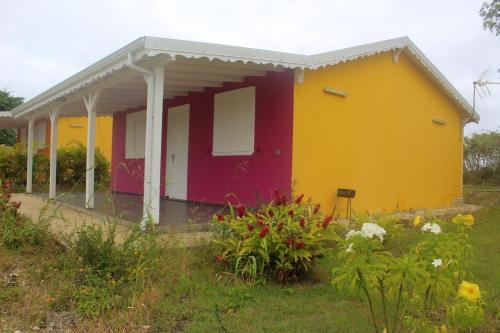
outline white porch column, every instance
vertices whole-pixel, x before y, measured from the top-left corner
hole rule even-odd
[[[49,115],[51,124],[50,143],[50,166],[49,189],[49,199],[56,199],[56,179],[57,157],[57,145],[58,117],[58,113],[60,109],[56,108],[49,111]]]
[[[27,171],[26,188],[26,192],[28,193],[32,193],[33,168],[33,150],[34,132],[35,118],[31,116],[28,120],[28,130],[27,137],[28,135],[27,150]]]
[[[160,217],[160,193],[162,184],[160,180],[161,168],[162,120],[163,112],[164,71],[164,66],[155,66],[151,75],[144,75],[148,86],[147,110],[145,148],[144,185],[143,218],[141,226],[144,227],[147,222],[151,220],[158,225]]]
[[[95,139],[96,117],[96,109],[97,101],[99,97],[99,92],[95,92],[88,95],[84,96],[84,103],[88,113],[87,140],[86,180],[85,207],[89,209],[94,208],[94,180],[95,158]]]

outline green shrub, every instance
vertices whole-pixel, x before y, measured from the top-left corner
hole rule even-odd
[[[86,168],[86,147],[80,143],[76,142],[59,149],[57,153],[57,180],[58,184],[68,186],[75,186],[75,184],[83,184],[85,180]],[[94,172],[95,182],[99,184],[106,185],[109,180],[109,171],[110,165],[109,163],[99,149],[98,147],[95,152],[95,168]]]
[[[34,248],[43,248],[53,244],[53,238],[49,230],[47,221],[42,221],[34,222],[27,218],[18,214],[18,209],[22,203],[11,200],[11,183],[2,183],[0,191],[0,245],[8,249],[23,250],[28,250]]]
[[[86,147],[79,143],[74,143],[58,150],[57,155],[57,184],[69,188],[80,187],[84,184],[86,171]],[[0,179],[11,182],[18,188],[22,189],[26,182],[27,153],[25,144],[18,144],[14,146],[0,145]],[[48,157],[41,153],[35,153],[33,159],[33,184],[35,188],[44,186],[48,183],[50,166],[50,161]],[[110,164],[98,148],[95,152],[95,181],[99,187],[107,187],[109,180],[109,172]]]
[[[463,280],[469,277],[468,269],[471,261],[472,248],[468,242],[468,232],[474,224],[474,216],[460,214],[452,219],[452,224],[433,218],[426,221],[418,215],[414,221],[415,230],[420,234],[419,241],[406,250],[400,249],[396,252],[387,243],[387,231],[375,221],[364,223],[359,230],[350,230],[339,244],[337,255],[339,265],[332,270],[332,284],[340,291],[348,291],[365,297],[368,302],[372,321],[375,332],[431,331],[434,324],[447,318],[442,314],[448,312],[449,325],[457,329],[475,329],[484,321],[479,286]],[[394,232],[393,239],[401,237],[403,228],[390,228]],[[380,309],[374,306],[375,302],[382,305]],[[437,313],[442,315],[436,319]]]
[[[88,225],[77,231],[69,241],[70,247],[76,256],[76,290],[74,296],[74,301],[77,311],[81,316],[96,318],[108,313],[112,309],[130,306],[134,296],[139,292],[144,289],[149,280],[148,277],[152,270],[156,269],[163,251],[163,244],[158,236],[151,232],[143,234],[138,228],[128,235],[123,242],[116,242],[116,224],[108,222],[105,226],[99,225]]]
[[[261,205],[255,212],[248,211],[241,205],[234,207],[229,205],[230,215],[214,215],[211,223],[216,227],[216,238],[214,242],[217,252],[216,261],[222,264],[237,275],[252,280],[262,277],[283,282],[299,278],[314,267],[316,259],[323,257],[330,249],[331,242],[338,239],[331,223],[332,216],[324,216],[319,210],[319,205],[315,205],[310,201],[303,201],[303,195],[292,201],[287,201],[284,195],[275,190],[275,199],[270,203]]]
[[[26,165],[27,161],[26,154],[26,145],[21,144],[17,144],[13,146],[0,145],[0,179],[2,179],[6,182],[12,183],[15,188],[18,188],[24,186],[26,182]],[[47,183],[50,165],[49,160],[45,155],[36,153],[33,158],[33,186],[41,186]]]

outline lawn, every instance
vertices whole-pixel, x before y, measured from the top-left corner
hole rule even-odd
[[[75,313],[74,306],[68,295],[79,275],[69,262],[71,258],[61,246],[46,251],[30,250],[7,250],[0,247],[0,331],[11,332],[15,330],[30,331],[35,327],[43,331],[60,327],[76,332],[102,331],[117,332],[286,332],[372,332],[368,308],[364,301],[350,295],[336,293],[330,285],[331,269],[336,264],[334,258],[325,258],[319,264],[317,272],[306,281],[284,286],[271,283],[258,283],[254,285],[240,281],[217,270],[210,244],[201,244],[197,248],[183,249],[169,243],[162,257],[158,270],[146,272],[150,277],[150,283],[132,298],[131,302],[98,318],[83,318]],[[476,204],[478,199],[488,204],[476,216],[476,223],[470,235],[476,254],[472,272],[474,279],[480,286],[487,304],[487,323],[482,332],[500,332],[499,316],[500,302],[500,206],[496,192],[473,195]],[[408,239],[398,241],[397,246],[409,245],[414,239],[409,234]],[[467,188],[468,193],[479,189]]]

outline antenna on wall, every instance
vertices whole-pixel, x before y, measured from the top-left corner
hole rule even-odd
[[[492,81],[485,79],[486,75],[489,71],[489,69],[485,69],[480,75],[476,81],[473,81],[473,109],[475,112],[475,107],[476,93],[482,99],[487,97],[491,95],[491,91],[489,90],[488,85],[492,85],[499,84],[500,86],[500,81]],[[496,70],[500,73],[500,69]]]

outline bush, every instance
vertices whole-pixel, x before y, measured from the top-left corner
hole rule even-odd
[[[61,148],[57,152],[57,180],[58,184],[66,186],[73,186],[84,183],[86,171],[86,147],[79,143],[76,142]],[[98,148],[95,151],[95,170],[94,172],[95,182],[104,186],[109,180],[109,172],[110,164]]]
[[[36,223],[25,217],[17,213],[21,202],[11,201],[11,183],[2,183],[0,192],[0,245],[6,248],[16,250],[29,250],[33,248],[44,248],[53,243],[53,238],[46,222],[40,221]]]
[[[26,166],[27,160],[26,155],[26,146],[21,144],[17,144],[13,146],[0,145],[0,179],[2,179],[6,182],[12,183],[13,187],[22,187],[26,182]],[[36,153],[33,158],[33,186],[41,186],[47,183],[50,165],[49,160],[45,155]]]
[[[431,331],[434,323],[446,320],[446,312],[449,325],[456,329],[474,329],[483,323],[483,311],[479,288],[476,284],[466,282],[463,278],[469,278],[468,268],[471,262],[472,248],[468,241],[468,232],[474,224],[474,216],[460,214],[452,219],[452,224],[446,225],[444,221],[436,219],[425,220],[419,216],[414,219],[414,229],[421,234],[421,240],[406,250],[398,249],[398,253],[387,244],[386,237],[387,231],[375,221],[363,224],[360,230],[350,230],[339,245],[337,254],[339,265],[333,269],[332,284],[339,290],[343,291],[347,290],[365,297],[368,303],[375,332]],[[376,301],[382,306],[379,312],[374,305]],[[400,232],[392,238],[400,238],[404,235]],[[391,228],[396,233],[403,228]]]
[[[108,222],[104,228],[100,225],[88,225],[77,231],[69,241],[71,249],[76,257],[72,262],[77,263],[76,290],[73,296],[77,311],[81,316],[96,318],[101,316],[113,309],[130,306],[134,295],[145,288],[151,271],[156,269],[163,250],[163,244],[158,236],[151,232],[144,234],[137,228],[122,242],[116,242],[116,224]]]
[[[330,249],[331,242],[337,239],[336,233],[331,225],[332,216],[324,216],[319,210],[319,205],[315,205],[310,201],[304,202],[302,195],[292,201],[287,201],[284,195],[276,191],[274,200],[267,204],[263,204],[255,212],[247,211],[243,205],[229,206],[230,214],[226,215],[215,215],[211,222],[216,228],[216,237],[214,241],[217,253],[215,260],[228,268],[238,276],[252,280],[260,277],[276,280],[282,283],[302,276],[313,268],[316,260],[324,256]]]
[[[492,132],[480,133],[476,133],[469,137],[464,137],[464,183],[469,184],[487,184],[500,185],[500,132],[496,131],[490,131]]]
[[[57,183],[62,186],[72,188],[76,186],[84,184],[86,171],[86,147],[79,143],[74,143],[58,150],[57,155]],[[0,179],[13,183],[14,186],[20,188],[26,184],[26,175],[27,153],[25,144],[18,144],[14,146],[0,145]],[[49,179],[50,161],[46,155],[39,153],[35,153],[33,159],[33,185],[39,188],[47,184]],[[96,149],[95,156],[95,181],[99,187],[107,187],[109,180],[109,171],[110,165],[99,149]]]

